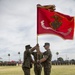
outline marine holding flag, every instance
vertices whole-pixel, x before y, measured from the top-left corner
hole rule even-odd
[[[51,73],[51,64],[52,54],[50,48],[50,43],[46,42],[43,47],[44,47],[46,51],[43,52],[43,54],[40,50],[39,43],[36,47],[36,51],[37,49],[38,54],[43,55],[43,59],[42,57],[41,59],[37,61],[37,63],[42,64],[44,69],[44,75],[50,75]]]
[[[39,3],[37,6],[37,32],[38,36],[40,34],[54,34],[59,36],[65,39],[73,39],[74,31],[74,17],[69,16],[55,11],[55,5],[51,5],[41,6]]]

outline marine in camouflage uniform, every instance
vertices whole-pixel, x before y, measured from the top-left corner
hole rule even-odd
[[[41,75],[42,67],[42,66],[39,62],[37,65],[37,60],[40,60],[42,57],[42,55],[36,53],[38,52],[32,52],[32,54],[34,57],[34,62],[35,60],[34,65],[34,69],[35,75]]]
[[[34,46],[32,49],[30,45],[26,45],[26,47],[25,45],[26,51],[24,51],[24,60],[22,66],[23,72],[24,70],[24,75],[30,75],[30,68],[32,68],[32,59],[31,54],[33,50],[34,52],[35,48]]]
[[[46,50],[43,54],[43,58],[38,61],[38,63],[42,63],[44,68],[44,75],[50,75],[51,71],[51,64],[52,54],[49,48],[50,46],[50,44],[49,43],[45,43],[44,47]],[[39,47],[37,47],[37,51],[41,53]]]

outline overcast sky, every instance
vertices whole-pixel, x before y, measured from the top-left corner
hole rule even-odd
[[[18,55],[19,50],[21,53],[21,60],[23,57],[22,58],[23,54],[23,53],[25,49],[24,48],[25,45],[30,44],[32,45],[30,46],[34,46],[36,43],[36,23],[37,25],[36,20],[36,14],[37,16],[36,9],[36,5],[39,4],[44,5],[51,4],[55,4],[56,6],[56,11],[60,12],[64,14],[70,15],[71,16],[75,16],[75,0],[0,0],[0,57],[4,59],[1,60],[8,60],[8,53],[10,53],[11,54],[10,59],[13,60],[18,60],[19,56]],[[57,59],[56,58],[56,54],[54,53],[59,52],[59,57],[64,57],[62,58],[66,59],[66,57],[70,59],[75,59],[75,37],[74,35],[74,40],[64,40],[60,37],[53,35],[42,35],[40,36],[39,37],[39,42],[41,50],[41,51],[45,51],[44,50],[43,46],[45,42],[49,42],[51,45],[51,49],[53,56],[53,60]]]

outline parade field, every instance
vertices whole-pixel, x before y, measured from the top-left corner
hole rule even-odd
[[[52,66],[52,71],[51,75],[75,75],[75,65],[66,65],[62,66]],[[0,66],[0,75],[23,75],[23,70],[22,72],[21,66],[3,66],[5,67]],[[31,71],[31,75],[34,75],[34,72],[32,67]],[[43,73],[43,70],[41,75],[45,75]]]

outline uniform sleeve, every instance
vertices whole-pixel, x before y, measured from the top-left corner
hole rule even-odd
[[[37,53],[36,52],[32,52],[32,54],[35,58],[37,55]]]
[[[25,62],[26,54],[24,51],[23,60],[23,64]]]
[[[51,52],[46,52],[43,54],[44,58],[48,59],[47,58],[49,57],[50,53]]]
[[[30,53],[34,56],[34,52]]]
[[[29,51],[31,55],[33,52],[32,50]]]
[[[49,55],[44,55],[44,59],[45,57],[47,60],[48,56]]]

